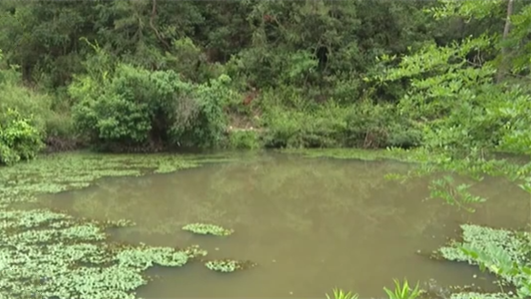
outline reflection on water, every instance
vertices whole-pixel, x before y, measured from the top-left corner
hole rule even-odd
[[[178,173],[140,177],[103,179],[88,189],[48,196],[41,201],[46,205],[68,210],[77,215],[99,219],[129,219],[138,223],[136,227],[116,230],[115,239],[158,245],[183,247],[195,243],[208,250],[210,258],[232,258],[252,260],[260,265],[250,270],[226,275],[211,272],[200,263],[192,263],[180,269],[157,268],[148,273],[161,276],[138,292],[144,298],[224,297],[239,298],[275,298],[298,297],[321,298],[335,286],[355,291],[363,297],[379,297],[384,295],[382,286],[392,287],[392,278],[426,281],[434,277],[441,285],[472,284],[492,287],[484,275],[474,279],[477,269],[466,265],[432,261],[416,253],[434,250],[450,237],[454,237],[459,224],[465,222],[517,228],[528,224],[529,198],[518,188],[502,180],[490,178],[476,187],[477,193],[488,198],[488,202],[478,207],[475,214],[470,214],[434,200],[423,201],[428,195],[427,180],[414,180],[404,184],[384,179],[384,174],[408,170],[405,164],[386,162],[368,162],[320,159],[307,159],[289,156],[264,156],[256,160],[185,170]],[[192,222],[209,222],[235,229],[236,233],[226,238],[196,236],[180,230],[181,226]]]

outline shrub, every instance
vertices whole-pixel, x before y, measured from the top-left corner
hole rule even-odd
[[[3,90],[0,94],[0,110],[5,113],[8,109],[15,109],[24,117],[30,117],[31,114],[32,122],[39,130],[43,130],[45,128],[47,118],[52,114],[51,107],[51,99],[48,95],[39,93],[27,87],[23,86],[22,76],[15,66],[2,65],[2,55],[0,50],[0,90]]]
[[[0,164],[5,164],[10,165],[19,161],[33,158],[43,147],[42,137],[47,124],[48,117],[52,114],[50,107],[51,101],[47,95],[43,95],[23,86],[21,75],[13,66],[2,65],[2,56],[0,50],[0,90],[3,90],[0,94]]]
[[[268,130],[264,137],[266,146],[273,147],[358,147],[371,148],[396,147],[412,147],[420,144],[422,135],[420,130],[405,118],[400,117],[393,106],[364,102],[358,103],[344,107],[330,102],[320,105],[307,105],[304,109],[294,110],[284,109],[278,105],[268,109],[264,116],[264,125]]]
[[[196,146],[205,148],[206,147],[212,148],[217,147],[222,143],[227,125],[227,120],[222,108],[234,98],[238,96],[228,87],[232,79],[226,75],[221,75],[217,80],[211,80],[209,84],[190,84],[182,83],[186,86],[187,92],[179,97],[180,98],[176,101],[182,105],[186,101],[190,102],[189,106],[196,106],[195,112],[188,116],[188,120],[185,122],[179,121],[173,122],[169,133],[173,144],[178,143],[187,146],[192,147]],[[184,110],[180,110],[177,114],[177,118],[182,120]]]
[[[22,117],[18,111],[13,109],[8,109],[5,111],[0,111],[0,164],[10,165],[22,160],[26,160],[34,158],[38,152],[42,149],[44,145],[42,141],[40,131],[32,123],[31,119]]]
[[[260,136],[260,132],[255,130],[234,130],[229,133],[228,147],[234,149],[248,149],[252,150],[257,149],[262,147]]]
[[[412,147],[420,145],[422,136],[422,132],[418,129],[406,118],[399,115],[396,108],[390,104],[375,104],[365,101],[354,105],[346,117],[347,127],[347,133],[346,142],[347,146],[370,148],[395,147]]]
[[[264,125],[267,129],[264,138],[265,145],[269,147],[286,147],[291,148],[314,147],[340,147],[343,143],[345,139],[345,116],[348,110],[334,105],[330,105],[304,111],[298,110],[286,110],[281,107],[275,106],[271,107],[263,117]]]
[[[195,84],[183,82],[178,74],[172,71],[157,71],[153,72],[126,64],[119,64],[110,74],[109,78],[99,78],[90,74],[76,79],[69,89],[70,95],[77,101],[73,109],[74,122],[77,129],[88,137],[90,141],[100,145],[118,144],[128,146],[161,145],[171,145],[213,147],[219,144],[225,129],[225,118],[221,107],[233,93],[226,87],[231,78],[223,75],[207,84]]]

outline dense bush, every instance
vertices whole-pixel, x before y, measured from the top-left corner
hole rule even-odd
[[[346,117],[347,129],[347,145],[354,147],[374,148],[397,147],[408,148],[418,146],[422,144],[422,133],[418,127],[406,117],[402,116],[394,105],[388,104],[374,104],[367,101],[363,101],[352,107]]]
[[[267,147],[338,147],[342,146],[345,140],[346,125],[345,116],[348,110],[331,105],[327,107],[304,110],[288,110],[281,107],[271,107],[263,117],[263,126],[267,128],[264,137],[264,142]]]
[[[43,147],[43,133],[47,125],[48,117],[53,114],[50,109],[50,101],[48,97],[35,92],[21,85],[21,79],[20,74],[15,68],[2,63],[2,54],[0,51],[0,90],[3,90],[0,94],[0,164],[12,164],[18,161],[33,158]]]
[[[495,84],[494,76],[498,70],[491,63],[480,66],[469,64],[467,55],[473,49],[487,52],[492,47],[490,40],[483,36],[476,39],[467,39],[458,44],[442,47],[436,47],[432,44],[400,61],[397,67],[388,69],[382,77],[384,82],[408,79],[411,86],[407,94],[403,96],[396,108],[401,110],[405,118],[416,123],[422,129],[423,139],[422,145],[430,150],[461,155],[466,155],[473,151],[482,152],[494,149],[515,150],[513,141],[519,140],[520,151],[531,141],[525,124],[529,124],[529,89],[517,84]]]
[[[172,71],[152,71],[120,63],[108,78],[96,78],[89,75],[77,78],[68,91],[77,102],[72,110],[76,128],[94,144],[101,145],[117,144],[127,146],[169,146],[214,147],[220,144],[225,128],[225,116],[222,109],[224,103],[230,99],[232,92],[226,86],[231,79],[223,75],[209,84],[193,84],[182,81],[179,75]]]
[[[322,105],[315,105],[295,110],[283,108],[275,104],[268,109],[263,118],[263,126],[267,129],[264,138],[265,145],[272,147],[356,147],[371,148],[394,147],[409,147],[421,145],[421,131],[411,122],[406,118],[401,117],[394,106],[386,104],[375,104],[367,102],[362,102],[352,105],[342,106],[329,102]]]
[[[441,1],[385,1],[376,3],[360,1],[275,2],[247,1],[224,4],[188,1],[53,3],[9,1],[0,3],[0,47],[6,50],[6,62],[21,65],[17,71],[4,67],[1,75],[0,110],[15,109],[40,132],[48,145],[78,137],[95,146],[159,148],[168,146],[256,148],[260,146],[277,147],[423,147],[444,152],[477,149],[525,150],[530,139],[527,128],[530,122],[526,81],[529,77],[528,23],[531,18],[531,5],[522,2],[514,5],[513,17],[507,19],[504,1],[480,5],[471,0],[457,2]],[[510,31],[503,33],[505,19],[512,20]],[[52,97],[36,90],[36,86],[44,86]]]
[[[25,118],[16,110],[9,109],[6,111],[0,111],[0,164],[5,164],[10,165],[22,160],[28,160],[34,158],[36,155],[44,146],[40,132],[32,122],[31,119]]]
[[[0,110],[7,111],[9,108],[17,110],[25,116],[34,115],[34,124],[40,129],[44,129],[46,126],[46,122],[52,112],[51,111],[51,99],[47,95],[23,86],[22,83],[21,73],[17,70],[17,66],[7,64],[3,62],[2,53],[0,50],[0,90],[2,91],[0,94]]]

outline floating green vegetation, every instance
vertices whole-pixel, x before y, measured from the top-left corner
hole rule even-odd
[[[500,293],[494,293],[486,294],[467,292],[460,292],[452,294],[451,299],[500,299],[517,298],[517,295],[512,292],[503,292],[505,286],[516,287],[519,292],[527,292],[529,287],[530,282],[528,270],[531,264],[530,234],[523,232],[515,232],[502,229],[496,229],[475,225],[465,224],[460,226],[463,232],[461,241],[452,241],[448,246],[440,248],[435,254],[435,257],[441,257],[451,261],[466,262],[472,265],[477,265],[497,275],[500,279],[499,283],[501,288]]]
[[[257,265],[250,261],[241,261],[230,259],[219,259],[217,260],[213,260],[205,262],[205,266],[209,269],[213,271],[219,272],[228,273],[234,272],[238,270],[242,270],[254,267]]]
[[[96,179],[108,176],[136,176],[149,173],[174,171],[199,166],[205,163],[213,163],[213,159],[200,161],[194,156],[164,155],[100,155],[77,153],[49,155],[28,163],[20,163],[14,166],[0,168],[0,245],[0,298],[98,298],[123,299],[136,298],[135,290],[149,281],[142,271],[154,265],[174,267],[181,267],[194,258],[204,256],[208,253],[197,246],[180,249],[165,247],[152,247],[141,244],[136,246],[109,242],[107,228],[135,225],[127,220],[113,221],[109,220],[100,222],[88,219],[76,218],[64,213],[43,209],[15,209],[12,203],[33,202],[38,194],[47,193],[55,193],[89,186]],[[221,156],[217,161],[224,161]]]
[[[154,265],[180,267],[203,251],[194,246],[183,250],[164,247],[149,247],[144,245],[136,246],[106,242],[105,225],[81,221],[67,215],[44,210],[32,210],[30,211],[1,211],[0,216],[1,221],[0,237],[3,241],[0,247],[0,288],[2,294],[10,298],[28,298],[36,294],[43,298],[135,298],[133,291],[140,286],[147,283],[147,279],[141,272]],[[108,221],[107,225],[115,224]]]
[[[183,230],[192,232],[196,234],[206,235],[211,234],[209,235],[222,236],[227,236],[231,235],[234,231],[230,229],[226,229],[220,226],[212,224],[198,223],[191,223],[193,224],[188,224],[182,227]]]

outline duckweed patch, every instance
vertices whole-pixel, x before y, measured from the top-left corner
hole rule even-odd
[[[465,262],[471,265],[477,265],[488,270],[497,275],[500,279],[499,283],[501,287],[506,286],[520,288],[524,287],[529,278],[524,271],[507,271],[508,268],[530,267],[531,263],[530,235],[526,232],[515,232],[507,230],[490,228],[477,225],[461,224],[462,234],[462,241],[453,240],[448,245],[437,250],[434,254],[434,258],[443,258],[450,261]],[[516,298],[512,292],[486,293],[462,292],[458,292],[451,295],[451,299],[501,299]]]
[[[254,267],[257,265],[250,261],[241,261],[230,259],[216,259],[218,260],[213,260],[205,262],[205,266],[209,269],[213,271],[225,273],[229,273]]]
[[[129,245],[109,242],[106,229],[113,227],[121,227],[135,225],[131,221],[123,220],[98,222],[90,219],[76,218],[64,213],[43,209],[22,210],[13,208],[13,203],[28,202],[35,201],[38,194],[59,192],[86,187],[99,178],[109,176],[135,176],[151,173],[169,172],[187,168],[196,167],[214,160],[198,161],[194,156],[160,155],[100,155],[72,153],[46,156],[29,163],[20,163],[14,166],[2,168],[0,172],[0,245],[0,298],[99,298],[122,299],[136,298],[135,290],[149,281],[142,271],[154,265],[173,267],[181,267],[194,258],[206,255],[207,252],[194,245],[183,249],[164,247],[152,247],[144,245]],[[217,161],[225,161],[222,157]]]
[[[191,223],[193,224],[188,224],[182,227],[183,230],[191,232],[197,234],[206,235],[211,234],[209,235],[222,236],[227,236],[231,235],[234,231],[230,229],[227,229],[217,225],[212,224],[198,223]]]

